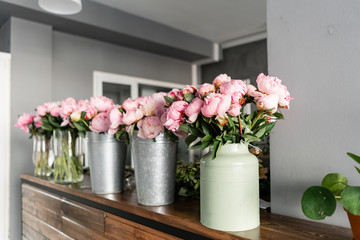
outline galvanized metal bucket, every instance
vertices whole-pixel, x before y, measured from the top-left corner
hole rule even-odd
[[[153,139],[144,139],[137,137],[137,133],[136,130],[131,138],[131,154],[134,165],[135,177],[137,193],[137,200],[139,204],[150,206],[154,206],[165,205],[174,202],[175,198],[175,188],[176,172],[177,156],[178,142],[174,142],[169,139],[167,133],[161,133],[153,142]]]
[[[87,150],[86,155],[89,162],[90,174],[92,190],[94,193],[101,194],[115,193],[123,191],[124,185],[124,172],[126,157],[126,152],[127,148],[124,140],[117,141],[114,136],[107,134],[103,134],[92,132],[86,132],[86,138]]]

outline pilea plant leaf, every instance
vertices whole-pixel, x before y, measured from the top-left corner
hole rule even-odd
[[[348,187],[348,182],[346,177],[340,174],[336,173],[330,173],[325,176],[321,184],[321,186],[326,188],[330,190],[335,196],[340,196],[343,190]]]
[[[348,187],[342,192],[340,201],[344,208],[348,211],[355,215],[360,215],[360,187]]]
[[[305,191],[302,198],[301,203],[303,212],[308,218],[316,220],[324,220],[327,216],[331,216],[334,212],[336,208],[336,201],[334,196],[331,191],[326,188],[319,186],[312,186]]]

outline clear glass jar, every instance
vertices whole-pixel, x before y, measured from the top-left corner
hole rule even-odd
[[[35,166],[34,175],[37,176],[51,176],[52,172],[51,166],[49,165],[50,151],[50,141],[51,137],[47,136],[35,135],[33,137],[33,154],[32,159]]]
[[[54,181],[57,183],[77,183],[83,181],[83,160],[84,156],[83,152],[81,148],[81,140],[76,131],[62,130],[54,130],[53,139],[53,147],[55,159],[54,162]]]

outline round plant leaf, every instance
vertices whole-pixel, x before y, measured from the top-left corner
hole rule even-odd
[[[340,196],[343,190],[348,186],[347,184],[348,182],[346,177],[340,174],[336,173],[331,173],[327,175],[326,175],[321,183],[322,187],[324,187],[330,190],[334,195],[339,196]]]
[[[342,192],[340,201],[342,205],[343,205],[345,209],[355,215],[360,215],[360,187],[348,187]]]
[[[305,215],[306,216],[311,219],[317,220],[321,220],[326,219],[324,218],[333,214],[336,208],[336,201],[334,196],[331,191],[326,188],[319,186],[312,186],[305,191],[302,198],[301,202],[302,206],[302,210]]]

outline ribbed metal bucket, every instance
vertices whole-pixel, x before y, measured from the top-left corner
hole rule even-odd
[[[150,206],[154,206],[165,205],[174,202],[175,196],[175,187],[176,173],[177,155],[178,143],[170,140],[165,132],[156,137],[156,143],[151,139],[143,139],[136,136],[138,132],[135,132],[131,138],[131,154],[134,165],[137,194],[137,199],[139,204]]]
[[[87,150],[86,155],[88,159],[89,163],[92,192],[99,194],[103,194],[114,193],[123,191],[124,183],[124,172],[126,157],[126,146],[124,140],[117,141],[112,135],[92,132],[86,132],[86,138]]]

